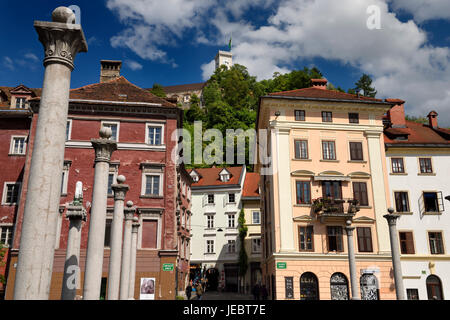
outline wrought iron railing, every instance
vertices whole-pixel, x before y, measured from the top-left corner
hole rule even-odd
[[[337,214],[341,215],[342,214],[355,214],[360,211],[359,200],[352,198],[344,198],[340,199],[330,198],[316,198],[318,199],[313,199],[312,204],[312,208],[314,213],[319,214],[325,214],[330,215]]]

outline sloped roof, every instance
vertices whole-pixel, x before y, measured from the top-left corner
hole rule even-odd
[[[239,184],[241,177],[243,173],[243,165],[238,167],[225,167],[230,172],[231,176],[229,181],[225,182],[220,180],[219,174],[224,168],[220,167],[204,168],[199,168],[194,170],[200,175],[199,181],[192,184],[192,188],[199,187],[211,186],[212,187],[216,186],[237,185]],[[192,169],[187,172],[191,173]]]
[[[246,175],[244,183],[243,191],[242,196],[245,197],[260,197],[259,190],[260,174],[258,173],[253,173],[247,172]]]
[[[200,83],[186,84],[170,86],[163,87],[164,92],[167,94],[178,93],[178,92],[197,91],[204,89],[202,88],[206,85],[206,82],[205,82]]]
[[[29,88],[23,85],[20,85],[15,87],[1,86],[0,87],[1,94],[2,94],[6,97],[7,101],[4,101],[0,102],[0,107],[10,107],[11,99],[11,92],[20,87],[23,87],[31,91],[33,97],[34,96],[40,96],[43,89],[39,88]]]
[[[271,97],[293,97],[306,98],[319,99],[342,100],[348,100],[362,102],[374,102],[383,103],[384,101],[380,99],[373,98],[351,94],[346,93],[338,91],[309,87],[311,88],[306,88],[287,91],[277,92],[268,94]]]
[[[450,133],[450,130],[442,128],[432,128],[427,125],[406,120],[406,128],[391,128],[385,129],[384,134],[385,143],[395,145],[423,144],[447,144],[450,148],[450,140],[445,138],[446,132]],[[395,136],[399,135],[407,136],[407,140],[395,140]],[[438,133],[442,132],[443,134]]]

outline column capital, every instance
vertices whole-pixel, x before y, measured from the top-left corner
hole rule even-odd
[[[132,233],[137,233],[140,226],[139,219],[136,217],[133,218],[132,229]]]
[[[389,226],[396,226],[397,219],[401,216],[398,214],[397,214],[390,213],[383,216],[388,222]]]
[[[127,192],[129,189],[129,185],[121,184],[112,184],[111,187],[113,191],[114,195],[114,199],[115,201],[120,200],[124,201]]]
[[[86,211],[83,206],[75,205],[69,205],[67,209],[66,216],[70,220],[74,220],[79,219],[85,221],[87,216]]]
[[[92,145],[95,150],[95,162],[105,162],[109,163],[110,162],[112,153],[117,150],[117,144],[115,141],[107,139],[108,138],[100,138],[98,139],[91,139],[91,141]]]
[[[45,54],[44,63],[44,67],[51,63],[63,64],[72,70],[74,69],[74,60],[77,53],[88,51],[88,47],[81,25],[74,23],[75,17],[74,13],[68,7],[59,7],[52,12],[52,22],[42,21],[35,21],[34,26],[39,36],[39,40],[43,45]]]
[[[124,209],[124,216],[125,220],[133,220],[135,212],[136,212],[136,207],[133,206],[133,202],[132,201],[128,201],[126,205],[128,206]]]
[[[371,130],[366,130],[364,133],[364,135],[368,138],[380,138],[382,133],[383,133],[383,131]]]

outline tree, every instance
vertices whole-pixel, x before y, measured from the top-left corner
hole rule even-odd
[[[425,117],[418,117],[406,115],[405,117],[405,121],[406,120],[418,123],[424,124],[428,124],[428,119]]]
[[[3,267],[5,265],[5,261],[4,260],[7,250],[5,246],[4,246],[2,242],[0,242],[0,267]],[[6,280],[3,274],[0,274],[0,284],[4,285],[5,283],[6,285]]]
[[[246,252],[245,245],[245,239],[247,235],[248,229],[249,228],[245,225],[246,223],[245,218],[245,214],[243,209],[241,209],[238,220],[239,228],[239,239],[240,243],[239,258],[239,274],[241,278],[242,283],[244,282],[246,273],[247,273],[248,267],[248,256]]]
[[[149,91],[153,94],[159,97],[166,97],[166,95],[164,91],[163,86],[157,83],[154,83],[152,89]]]
[[[371,87],[372,83],[372,80],[370,76],[366,74],[363,74],[359,80],[355,83],[355,91],[358,92],[363,89],[363,95],[367,97],[371,97],[373,98],[376,96],[377,92],[374,87]]]

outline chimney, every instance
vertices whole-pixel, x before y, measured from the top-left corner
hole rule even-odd
[[[391,103],[395,103],[387,113],[388,119],[389,119],[391,123],[393,128],[406,128],[406,124],[404,106],[405,101],[398,99],[385,99],[385,101]]]
[[[438,128],[438,118],[437,120],[438,113],[435,111],[431,111],[427,116],[429,120],[429,126],[432,128]]]
[[[100,79],[100,83],[106,82],[117,78],[120,77],[120,70],[122,65],[122,61],[105,60],[101,60],[101,68]]]
[[[327,79],[323,78],[324,79],[311,79],[311,87],[314,88],[326,90],[327,88]]]

